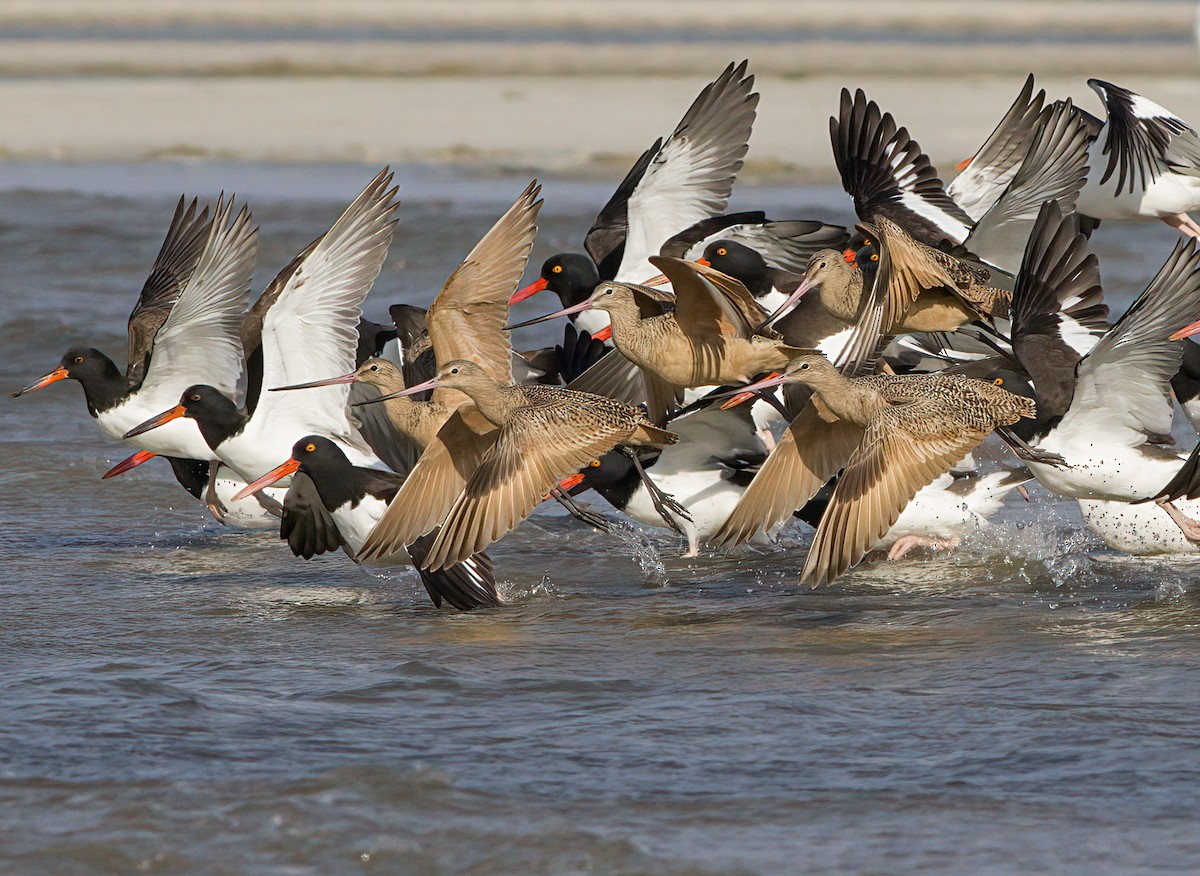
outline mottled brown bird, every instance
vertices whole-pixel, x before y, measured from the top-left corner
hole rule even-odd
[[[941,476],[994,429],[1035,415],[1034,402],[985,381],[944,374],[846,378],[820,354],[805,354],[794,359],[781,377],[759,382],[754,388],[797,381],[812,388],[814,394],[765,463],[714,541],[734,545],[776,525],[811,498],[839,469],[844,469],[809,551],[800,580],[826,584],[857,563],[888,530],[919,489]]]
[[[654,426],[640,409],[604,397],[557,387],[501,384],[469,360],[457,360],[442,365],[434,379],[407,392],[439,387],[462,392],[472,400],[455,411],[426,450],[362,548],[360,560],[391,552],[442,524],[425,566],[437,570],[479,550],[471,545],[489,545],[522,522],[559,481],[619,445],[660,447],[675,442],[677,436]]]
[[[608,355],[572,384],[573,388],[617,398],[628,403],[646,403],[653,421],[661,423],[681,397],[683,388],[744,383],[759,374],[784,367],[798,350],[785,344],[776,331],[760,329],[769,316],[739,281],[710,267],[678,258],[654,257],[649,260],[671,281],[675,297],[665,296],[645,287],[615,282],[602,283],[583,303],[518,325],[513,328],[588,309],[604,310],[610,316],[616,353]],[[674,302],[674,310],[652,314],[654,302]]]
[[[507,329],[508,301],[524,270],[537,231],[536,220],[543,202],[538,199],[540,187],[535,179],[487,233],[449,277],[426,314],[429,337],[438,363],[469,357],[498,382],[512,383],[511,342]],[[466,395],[447,387],[436,389],[427,401],[418,401],[403,392],[406,388],[403,373],[387,360],[371,359],[350,374],[279,389],[298,389],[340,383],[362,382],[378,387],[383,395],[369,402],[384,402],[390,424],[401,435],[424,449],[455,410],[468,401]]]

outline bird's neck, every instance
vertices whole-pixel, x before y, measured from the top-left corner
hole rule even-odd
[[[858,307],[862,293],[862,274],[856,267],[845,271],[840,271],[822,281],[819,293],[819,301],[826,310],[843,320],[852,324],[857,322]]]
[[[526,397],[520,386],[506,386],[490,381],[482,381],[465,390],[483,416],[495,425],[502,427],[508,420],[515,409],[528,403]]]
[[[608,311],[615,344],[619,344],[618,337],[630,338],[636,335],[642,322],[639,309],[635,303],[618,301],[610,303]]]
[[[881,394],[864,381],[846,378],[831,367],[827,370],[815,371],[801,382],[811,387],[830,411],[840,419],[865,427],[875,414],[887,403]]]
[[[226,440],[244,429],[250,417],[242,413],[230,399],[227,404],[204,411],[203,415],[195,418],[202,436],[210,448],[214,450]]]
[[[102,354],[96,354],[103,368],[99,374],[91,373],[79,381],[83,389],[90,414],[94,417],[103,412],[120,404],[128,396],[128,389],[124,376],[113,362]]]

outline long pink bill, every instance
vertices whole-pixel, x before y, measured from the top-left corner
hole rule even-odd
[[[108,479],[118,476],[139,466],[156,456],[152,451],[140,450],[112,467],[102,475],[102,479]]]
[[[759,328],[768,327],[795,308],[804,295],[812,288],[812,285],[806,276],[798,288],[765,320]]]
[[[356,372],[351,373],[331,378],[286,386],[270,388],[269,391],[273,392],[306,389],[333,385],[350,384],[358,381],[358,376]]]
[[[252,495],[260,490],[273,484],[284,478],[294,474],[301,464],[295,458],[289,458],[288,460],[242,489],[233,498],[235,502]]]
[[[592,308],[593,305],[590,299],[572,306],[535,318],[506,326],[507,331],[520,328],[550,320],[562,316],[567,316],[587,310]]]
[[[432,379],[408,388],[375,398],[352,402],[350,406],[361,406],[385,401],[391,399],[417,394],[429,390],[435,389],[440,385],[436,377]]]

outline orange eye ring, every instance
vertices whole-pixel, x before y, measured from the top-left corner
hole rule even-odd
[[[561,274],[563,270],[562,266],[557,264],[551,267],[551,272],[555,274]]]
[[[723,247],[716,250],[716,254],[719,256],[727,256],[727,249]]]
[[[192,394],[189,398],[190,401],[195,401],[197,402],[201,400],[201,396],[198,394]]]
[[[879,257],[877,253],[870,255],[870,260],[873,262],[877,262]]]
[[[1003,385],[1004,381],[1002,377],[997,377],[992,381],[994,385],[999,386]]]
[[[597,459],[590,462],[588,466],[594,468],[601,466],[601,461]]]

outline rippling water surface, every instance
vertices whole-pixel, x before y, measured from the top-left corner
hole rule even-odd
[[[680,560],[681,543],[661,531],[602,536],[543,511],[493,551],[510,606],[463,616],[432,610],[413,572],[371,575],[340,555],[301,563],[271,534],[224,531],[154,463],[112,482],[97,479],[124,452],[99,434],[73,384],[0,404],[0,871],[19,873],[588,873],[721,874],[808,872],[1187,871],[1200,855],[1195,813],[1200,805],[1200,608],[1193,562],[1123,559],[1082,529],[1076,508],[1036,487],[949,559],[872,562],[817,593],[795,582],[808,534],[798,528],[779,549]],[[374,172],[366,167],[297,168],[237,165],[73,166],[0,164],[0,384],[13,390],[53,367],[68,343],[84,341],[122,357],[124,324],[180,191],[212,196],[222,187],[249,196],[263,230],[256,289],[331,221]],[[390,259],[365,309],[377,319],[396,301],[424,302],[523,185],[522,179],[459,179],[440,170],[401,168],[402,219]],[[1168,228],[1105,225],[1095,237],[1110,298],[1123,302],[1151,276],[1174,242]],[[579,240],[608,192],[604,186],[550,181],[535,262]],[[830,189],[742,189],[734,206],[766,205],[776,214],[848,220],[844,198]]]

